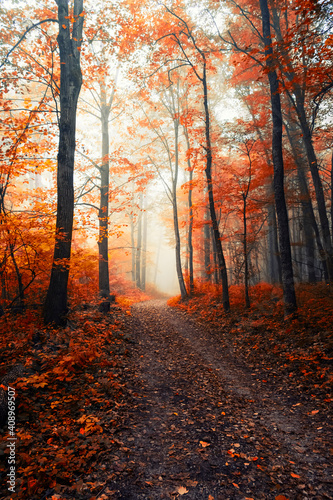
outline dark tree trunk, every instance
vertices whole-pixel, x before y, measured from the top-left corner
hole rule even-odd
[[[192,185],[193,177],[193,170],[190,157],[188,157],[187,161],[189,172],[189,190],[188,197],[189,215],[188,238],[188,261],[189,283],[189,292],[191,296],[194,291],[194,285],[193,262],[193,243],[192,239],[193,235],[193,212],[192,193],[193,189]],[[187,147],[190,150],[190,144],[188,131],[185,125],[184,127],[184,134],[186,139]]]
[[[176,200],[174,198],[173,203],[173,218],[174,224],[175,242],[176,264],[176,268],[179,285],[181,294],[181,298],[184,299],[187,297],[187,292],[184,279],[182,270],[181,257],[180,234],[179,234],[178,211]]]
[[[273,203],[268,206],[268,242],[269,264],[269,275],[271,283],[275,284],[278,283],[282,283],[282,279],[281,262],[279,250],[278,245],[278,238],[277,229],[275,207]]]
[[[102,137],[102,164],[100,170],[101,183],[100,186],[100,198],[99,221],[99,295],[103,298],[107,298],[110,296],[109,273],[108,250],[108,235],[109,213],[109,129],[109,119],[111,104],[106,101],[106,89],[105,85],[101,85],[101,115]]]
[[[141,263],[142,241],[142,191],[140,194],[139,200],[139,204],[140,212],[138,217],[137,232],[136,256],[135,269],[136,267],[136,286],[141,289]]]
[[[135,240],[134,233],[135,229],[134,224],[133,217],[130,213],[129,217],[130,221],[131,239],[131,277],[133,284],[135,281],[135,275],[136,277],[135,270],[135,263],[136,253]]]
[[[205,281],[210,282],[211,280],[211,248],[210,241],[211,237],[210,214],[209,207],[205,212],[204,236],[204,277]]]
[[[272,151],[274,171],[274,188],[275,202],[278,221],[279,242],[282,272],[282,281],[286,315],[293,313],[297,308],[292,264],[288,216],[285,198],[284,187],[284,171],[282,147],[282,118],[278,79],[274,65],[272,43],[270,27],[270,15],[268,7],[267,0],[260,0],[260,5],[262,17],[263,36],[265,47],[266,63],[270,87],[273,128],[272,147]]]
[[[191,296],[194,291],[194,281],[193,258],[193,244],[192,240],[193,234],[193,216],[192,193],[192,189],[193,171],[191,168],[189,172],[190,176],[190,183],[188,199],[189,207],[189,218],[188,241],[189,264],[189,289]]]
[[[318,211],[321,228],[323,245],[329,281],[333,283],[333,250],[328,217],[327,214],[324,192],[320,176],[316,154],[313,146],[310,128],[306,116],[303,100],[296,94],[296,102],[297,112],[302,131],[304,144],[312,177],[313,184],[315,189]]]
[[[214,282],[217,286],[220,282],[219,275],[219,270],[217,254],[213,231],[212,226],[211,229],[211,233],[212,249],[214,268]]]
[[[57,181],[57,212],[55,246],[50,282],[44,307],[44,323],[54,323],[58,325],[66,325],[67,301],[67,291],[70,261],[73,223],[74,203],[74,189],[73,184],[77,103],[82,83],[82,77],[80,63],[80,50],[82,41],[83,15],[83,0],[74,0],[74,17],[75,21],[71,30],[68,0],[57,0],[58,9],[59,31],[58,40],[60,55],[60,112]]]
[[[321,229],[324,254],[322,257],[326,262],[326,270],[331,283],[333,280],[333,251],[332,240],[327,212],[323,187],[319,172],[318,163],[312,140],[312,135],[305,108],[305,95],[304,90],[298,82],[299,76],[295,73],[290,56],[285,47],[281,31],[279,17],[277,9],[273,7],[273,22],[278,40],[281,44],[285,61],[287,62],[286,69],[283,66],[282,70],[293,86],[292,91],[287,90],[290,101],[296,111],[302,132],[302,137],[308,161],[316,196],[319,217]],[[301,39],[300,43],[305,43]]]
[[[303,225],[303,229],[305,241],[305,249],[308,280],[310,282],[316,282],[316,277],[314,263],[314,234],[319,253],[323,260],[322,259],[325,275],[327,272],[326,261],[324,258],[324,251],[321,242],[318,226],[315,217],[304,168],[303,152],[301,149],[297,139],[299,129],[294,130],[290,119],[289,123],[285,126],[296,166],[297,170],[297,175],[301,198],[301,202]]]
[[[141,274],[141,288],[144,292],[146,288],[146,273],[147,251],[147,198],[145,195],[144,203],[143,222],[142,241],[143,239],[142,246],[142,253]]]
[[[247,244],[247,215],[246,211],[247,207],[247,194],[243,193],[243,244],[244,266],[244,274],[245,296],[245,304],[246,308],[250,308],[249,285],[248,253]]]
[[[181,243],[179,229],[178,211],[177,198],[177,189],[179,166],[179,118],[174,115],[173,122],[174,126],[175,142],[175,152],[174,169],[174,173],[172,181],[172,197],[173,213],[173,217],[175,240],[176,268],[179,285],[181,296],[183,300],[188,296],[182,269],[181,254]],[[176,116],[176,108],[173,100],[173,109]],[[177,85],[178,93],[178,99],[179,97],[179,89]]]
[[[205,129],[206,145],[205,149],[206,153],[206,166],[205,170],[207,183],[209,203],[210,214],[214,238],[216,248],[220,274],[222,285],[222,300],[224,311],[229,313],[230,309],[230,306],[228,284],[228,279],[226,266],[219,229],[216,213],[213,190],[212,169],[212,152],[210,136],[210,119],[208,103],[208,95],[206,71],[206,62],[204,59],[203,75],[202,79],[204,94],[205,124]]]

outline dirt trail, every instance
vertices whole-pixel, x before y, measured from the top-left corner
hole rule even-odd
[[[205,500],[252,499],[281,499],[321,499],[332,498],[333,485],[332,470],[329,466],[328,430],[321,423],[318,415],[313,415],[293,394],[283,395],[283,391],[275,390],[269,380],[263,384],[258,380],[258,372],[252,375],[251,370],[237,362],[232,354],[220,348],[205,329],[199,326],[184,313],[168,307],[165,301],[155,300],[134,305],[130,322],[132,343],[130,347],[130,363],[134,370],[129,369],[130,400],[122,407],[124,426],[117,435],[118,453],[107,466],[109,477],[107,497],[127,500],[180,498]]]

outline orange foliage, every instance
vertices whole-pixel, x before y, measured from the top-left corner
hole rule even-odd
[[[25,366],[28,374],[12,385],[18,394],[15,433],[20,443],[17,458],[17,493],[15,498],[41,499],[42,492],[52,487],[57,494],[65,488],[75,497],[77,476],[98,469],[98,464],[103,456],[107,457],[114,444],[110,436],[113,428],[117,423],[117,406],[123,390],[118,379],[122,364],[122,357],[126,352],[122,330],[123,313],[119,309],[109,316],[98,313],[96,307],[86,311],[78,311],[71,315],[71,326],[61,330],[55,330],[43,327],[37,314],[28,312],[18,317],[4,317],[0,319],[0,347],[3,354],[0,366],[0,374],[7,373],[9,365],[20,363]],[[7,474],[4,463],[1,467],[1,473]]]
[[[286,321],[283,316],[282,289],[264,282],[250,288],[252,307],[248,310],[244,310],[244,286],[230,286],[232,313],[226,314],[219,300],[218,291],[215,285],[196,283],[196,291],[193,297],[183,302],[177,296],[167,301],[170,306],[179,308],[191,314],[214,330],[220,333],[222,346],[231,346],[235,353],[246,360],[247,364],[254,366],[258,363],[267,370],[278,367],[281,374],[289,377],[289,384],[301,387],[304,394],[309,393],[321,404],[330,401],[330,389],[333,379],[331,348],[333,344],[333,329],[332,320],[333,294],[331,288],[324,284],[311,285],[307,284],[298,285],[296,290],[299,306],[298,315]]]

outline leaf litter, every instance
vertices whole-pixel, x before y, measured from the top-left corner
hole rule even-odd
[[[328,405],[317,397],[305,396],[304,391],[289,383],[291,377],[282,376],[273,362],[260,363],[260,356],[249,359],[231,349],[226,337],[230,332],[200,324],[183,311],[168,307],[165,302],[156,300],[133,305],[131,316],[118,310],[113,321],[91,311],[83,314],[71,328],[78,331],[79,345],[70,342],[74,331],[57,332],[54,338],[34,349],[26,365],[35,367],[28,376],[18,381],[17,389],[21,391],[18,426],[20,445],[18,476],[21,493],[12,498],[47,499],[54,498],[88,500],[106,499],[145,500],[181,498],[196,500],[260,499],[287,500],[332,498],[331,439]],[[18,339],[15,349],[17,359],[26,359],[26,345]]]

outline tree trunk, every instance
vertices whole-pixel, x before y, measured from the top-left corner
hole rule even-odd
[[[141,289],[141,262],[142,240],[142,192],[140,192],[139,199],[139,204],[140,212],[138,217],[137,232],[136,258],[135,269],[136,267],[136,286]]]
[[[145,196],[144,202],[143,223],[142,240],[143,238],[142,251],[141,276],[141,288],[144,292],[146,288],[146,272],[147,250],[147,197]]]
[[[203,74],[202,80],[204,93],[205,126],[205,131],[206,145],[205,149],[206,153],[206,166],[205,170],[207,183],[209,202],[210,215],[212,224],[214,239],[216,247],[219,269],[222,285],[222,300],[224,311],[229,313],[230,307],[227,271],[218,224],[215,207],[213,190],[212,169],[212,152],[210,136],[210,117],[208,103],[208,95],[206,71],[206,61],[204,61]]]
[[[324,250],[323,258],[326,262],[326,269],[329,277],[329,281],[333,282],[333,249],[329,223],[326,207],[325,198],[322,182],[320,176],[317,159],[312,140],[312,135],[305,109],[304,98],[304,90],[298,82],[299,76],[295,73],[290,55],[284,45],[283,52],[284,57],[287,62],[286,71],[282,70],[293,86],[291,91],[287,90],[288,97],[297,114],[302,133],[302,137],[314,186],[322,235],[322,246]],[[276,8],[273,8],[273,22],[277,37],[282,47],[284,42],[281,31],[279,16]],[[301,44],[305,41],[300,40]]]
[[[297,91],[296,98],[297,112],[302,131],[304,143],[314,187],[315,189],[318,211],[320,221],[323,245],[325,253],[325,257],[329,279],[330,282],[333,282],[333,250],[329,224],[326,207],[324,192],[320,176],[316,154],[313,146],[310,128],[306,116],[303,99],[299,99]]]
[[[205,210],[204,218],[205,216],[204,231],[204,277],[205,281],[210,282],[211,280],[211,255],[210,240],[211,236],[210,215],[209,208]]]
[[[135,276],[136,278],[135,269],[135,262],[136,254],[135,239],[134,234],[135,228],[132,214],[129,215],[130,222],[130,226],[131,244],[131,277],[133,284],[135,281]]]
[[[275,208],[274,204],[270,203],[268,207],[268,242],[269,264],[269,275],[271,283],[275,284],[278,283],[282,283],[282,279],[281,262],[279,250],[278,245],[278,238],[277,229]]]
[[[103,298],[107,298],[110,296],[108,254],[108,234],[109,212],[109,126],[108,126],[111,105],[106,102],[106,86],[101,84],[101,115],[102,137],[102,164],[100,170],[101,183],[100,186],[100,198],[99,221],[99,295]]]
[[[178,214],[177,199],[177,184],[178,180],[179,160],[178,144],[179,142],[179,118],[174,118],[175,148],[175,154],[174,177],[172,187],[173,216],[175,239],[176,266],[177,275],[181,294],[181,297],[183,300],[188,296],[186,288],[183,274],[182,270],[181,257],[181,248],[179,228]]]
[[[192,185],[193,177],[193,170],[190,157],[188,157],[187,161],[189,172],[189,190],[188,197],[189,215],[188,238],[188,260],[189,282],[189,292],[191,296],[194,291],[194,285],[193,262],[193,243],[192,239],[193,235],[193,212],[192,193],[193,189]],[[190,144],[188,132],[187,128],[184,124],[184,134],[186,139],[187,147],[190,150]]]
[[[313,208],[306,177],[304,169],[303,153],[298,142],[297,137],[299,135],[297,129],[294,129],[290,119],[289,123],[285,125],[293,156],[296,165],[298,182],[301,198],[301,202],[303,225],[303,229],[305,241],[305,249],[308,280],[310,282],[315,282],[316,278],[314,264],[314,234],[320,256],[324,257],[324,251],[321,243],[319,231]],[[326,260],[322,260],[325,274],[327,273]]]
[[[246,308],[250,308],[249,287],[249,278],[248,261],[247,238],[247,215],[246,211],[247,205],[247,195],[243,192],[243,244],[244,266],[244,270],[245,276],[244,274],[245,297],[245,304]]]
[[[271,103],[273,127],[272,148],[273,163],[274,169],[274,188],[275,202],[278,221],[279,241],[282,272],[282,281],[286,315],[293,313],[297,308],[291,254],[289,227],[287,210],[284,191],[284,171],[282,147],[282,118],[278,79],[274,65],[272,43],[270,28],[270,15],[268,7],[267,0],[260,0],[260,4],[262,19],[263,34],[265,47],[266,63],[270,87]]]
[[[73,184],[77,103],[82,83],[82,76],[80,64],[80,50],[82,41],[83,15],[83,0],[74,0],[74,14],[75,22],[71,31],[68,0],[57,0],[58,8],[59,31],[58,40],[60,55],[60,110],[57,185],[57,212],[55,246],[50,282],[44,307],[44,323],[66,324],[67,302],[67,292],[71,250],[74,207],[74,189]]]

